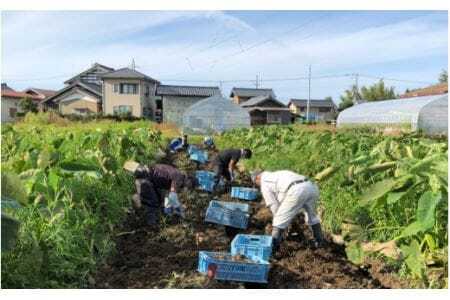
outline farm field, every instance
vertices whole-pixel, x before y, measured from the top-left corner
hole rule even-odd
[[[197,191],[183,193],[180,200],[186,207],[186,219],[181,221],[165,217],[158,233],[145,228],[142,212],[131,209],[130,199],[134,186],[132,177],[121,169],[125,161],[131,159],[144,163],[159,161],[173,164],[186,172],[194,172],[195,166],[184,153],[173,155],[161,152],[167,143],[167,137],[151,124],[143,122],[103,122],[56,124],[30,120],[13,126],[2,126],[2,198],[4,211],[21,222],[17,244],[11,252],[2,253],[2,287],[7,288],[35,287],[160,288],[229,288],[255,287],[238,283],[210,281],[196,271],[199,250],[227,250],[230,243],[222,227],[203,222],[206,207],[211,199],[209,194]],[[311,238],[309,230],[299,217],[292,225],[280,256],[273,260],[267,288],[375,288],[424,287],[441,288],[447,286],[447,222],[448,206],[447,175],[447,140],[423,138],[417,135],[387,136],[362,130],[333,131],[292,126],[271,126],[229,132],[214,138],[220,150],[225,147],[248,147],[254,150],[254,157],[244,163],[237,183],[249,185],[248,171],[255,168],[292,170],[316,179],[321,190],[320,211],[328,243],[323,249],[313,250],[308,242]],[[252,214],[248,233],[263,234],[272,216],[259,201],[252,204]],[[229,195],[223,195],[221,200],[230,201]],[[209,169],[209,164],[200,168]]]

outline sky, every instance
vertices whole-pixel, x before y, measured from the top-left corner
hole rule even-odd
[[[95,62],[115,68],[130,66],[133,59],[138,70],[166,84],[220,86],[224,95],[228,96],[232,87],[256,87],[256,77],[260,88],[273,88],[278,99],[286,103],[292,98],[304,98],[321,99],[330,95],[337,104],[340,95],[354,83],[357,73],[359,86],[372,84],[381,78],[398,93],[436,83],[440,72],[448,66],[448,16],[446,11],[2,11],[2,81],[17,90],[33,87],[49,89],[61,89],[65,80],[88,68]],[[311,84],[306,80],[311,66]]]

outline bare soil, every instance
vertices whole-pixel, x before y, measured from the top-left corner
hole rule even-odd
[[[204,275],[197,272],[198,252],[202,250],[209,251],[229,251],[231,240],[226,234],[224,227],[204,222],[205,211],[213,195],[200,191],[185,191],[179,196],[186,209],[186,218],[182,220],[172,217],[162,216],[161,226],[157,229],[146,227],[143,211],[130,209],[128,216],[116,238],[117,251],[98,271],[95,277],[91,281],[91,287],[96,288],[397,288],[405,286],[391,272],[377,265],[373,268],[369,267],[362,268],[354,265],[347,260],[343,246],[335,244],[327,234],[327,245],[320,249],[314,249],[311,244],[312,236],[309,228],[305,225],[301,215],[291,224],[286,239],[282,245],[279,253],[272,258],[268,285],[210,280]],[[241,233],[262,234],[270,233],[271,212],[263,207],[261,200],[251,203],[251,219],[248,229]],[[182,170],[192,173],[197,168],[196,164],[190,161],[185,153],[167,154],[163,162],[172,164]],[[250,186],[249,178],[242,177],[237,179],[239,185]],[[239,201],[230,198],[229,193],[218,196],[221,201]],[[212,167],[207,165],[198,167],[202,169],[208,169]],[[210,157],[216,154],[210,151]]]

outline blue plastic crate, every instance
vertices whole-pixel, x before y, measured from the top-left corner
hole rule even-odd
[[[255,200],[256,200],[258,196],[258,190],[254,188],[244,187],[232,187],[231,192],[231,197],[240,199],[245,200],[250,200],[248,201]]]
[[[249,208],[248,204],[237,203],[212,200],[209,204],[206,214],[205,221],[224,225],[237,228],[246,229],[248,225],[249,213],[248,214]]]
[[[231,254],[236,255],[240,254],[245,256],[250,259],[256,261],[268,261],[271,255],[272,251],[272,237],[267,235],[254,235],[238,234],[233,240],[231,244]]]
[[[206,151],[204,151],[198,150],[200,151],[196,151],[191,154],[190,155],[190,159],[196,161],[200,163],[206,163],[208,160],[208,155]]]
[[[199,170],[201,171],[196,171],[196,177],[199,179],[211,179],[213,180],[215,176],[215,174],[216,173],[207,171]]]
[[[188,148],[188,154],[190,155],[194,153],[195,152],[199,151],[199,149],[194,145],[189,145]]]
[[[268,282],[268,277],[270,266],[268,262],[249,262],[236,261],[230,253],[220,252],[215,252],[199,251],[198,271],[201,273],[206,274],[208,273],[208,268],[214,269],[213,266],[215,267],[215,274],[214,279],[220,280],[266,283]]]

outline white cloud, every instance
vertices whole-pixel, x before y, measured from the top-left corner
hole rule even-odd
[[[263,78],[297,77],[306,75],[308,65],[312,63],[314,74],[345,73],[349,70],[353,72],[379,65],[387,66],[391,63],[417,59],[427,62],[427,58],[447,55],[447,23],[437,22],[435,16],[419,18],[381,26],[358,29],[357,21],[351,20],[356,25],[351,29],[330,34],[331,26],[338,27],[346,23],[329,24],[321,27],[320,19],[306,30],[285,35],[273,36],[274,28],[268,36],[263,28],[254,28],[244,21],[227,13],[215,12],[156,12],[135,14],[127,12],[104,13],[100,12],[71,14],[66,12],[24,13],[10,15],[3,19],[3,65],[2,74],[22,78],[48,77],[65,74],[73,75],[95,61],[116,67],[125,66],[133,56],[142,71],[158,79],[169,79],[210,80],[254,78],[258,72]],[[314,98],[331,95],[335,98],[352,83],[349,78],[314,81]],[[306,97],[307,82],[275,82],[263,84],[273,86],[281,97]],[[64,77],[45,81],[11,82],[18,86],[39,85],[43,87],[61,87]],[[435,67],[426,67],[415,70],[419,79],[428,81]],[[267,43],[232,57],[227,56],[272,37],[277,39],[272,43]],[[387,68],[381,76],[399,77],[406,73]],[[143,41],[132,39],[132,35],[148,39]],[[190,36],[179,36],[185,32],[195,32]],[[224,84],[225,89],[231,88],[231,84]],[[164,28],[172,28],[169,33]]]

